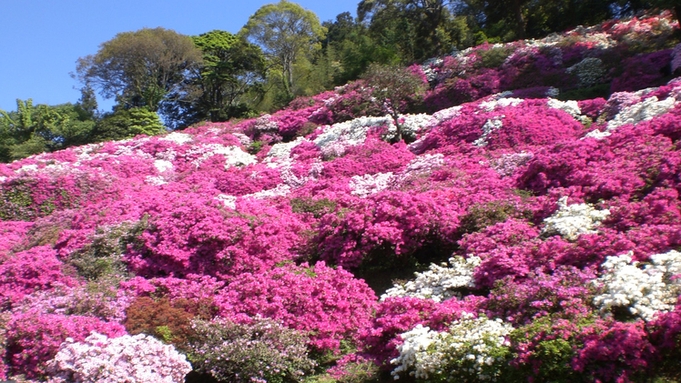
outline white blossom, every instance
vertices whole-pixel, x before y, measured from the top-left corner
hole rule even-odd
[[[511,106],[516,106],[522,103],[524,100],[519,98],[505,97],[501,94],[499,98],[481,102],[478,106],[486,112],[490,112],[496,109]]]
[[[672,109],[675,105],[676,100],[672,97],[666,98],[665,100],[659,101],[655,95],[641,102],[624,108],[612,119],[607,124],[607,130],[612,131],[625,124],[636,124],[642,121],[650,120],[654,117],[665,113]]]
[[[559,208],[552,216],[545,219],[544,224],[543,234],[558,234],[571,241],[576,240],[579,235],[589,233],[595,233],[594,228],[598,226],[600,222],[607,218],[610,213],[608,209],[602,210],[597,210],[587,204],[579,204],[567,205],[567,197],[562,197],[558,202]]]
[[[269,167],[273,168],[280,167],[286,165],[290,165],[293,161],[290,156],[292,149],[301,144],[310,141],[303,137],[299,137],[295,140],[290,142],[282,143],[278,143],[272,146],[268,152],[265,161]]]
[[[364,143],[368,132],[372,127],[387,126],[394,125],[391,117],[387,116],[381,117],[359,117],[352,120],[327,126],[322,127],[323,132],[313,141],[318,147],[322,148],[336,142],[342,142],[347,146],[352,146]]]
[[[215,197],[215,199],[221,202],[227,207],[233,210],[236,210],[236,202],[237,198],[238,197],[229,195],[223,194],[219,194],[219,195]]]
[[[474,146],[483,147],[488,145],[488,139],[491,134],[495,131],[502,128],[503,124],[502,119],[506,117],[503,115],[501,115],[492,119],[488,119],[485,123],[482,128],[482,135],[477,139],[473,143]]]
[[[509,341],[505,338],[513,329],[511,325],[503,322],[499,319],[491,320],[483,316],[476,318],[471,313],[463,313],[461,319],[450,324],[448,331],[444,332],[437,332],[419,324],[415,328],[400,335],[405,342],[396,348],[401,354],[390,363],[398,366],[391,372],[395,379],[399,379],[401,373],[408,371],[410,375],[420,379],[427,379],[432,376],[438,374],[442,376],[455,376],[462,373],[469,375],[476,375],[479,380],[488,381],[496,381],[500,374],[500,368],[504,360],[499,360],[489,353],[496,348],[509,346]]]
[[[441,265],[431,264],[428,271],[422,272],[417,272],[414,279],[402,284],[397,285],[387,290],[381,297],[381,302],[389,297],[402,297],[406,296],[432,300],[440,302],[456,296],[460,296],[460,290],[466,288],[474,288],[475,286],[473,277],[475,269],[481,262],[480,258],[476,256],[471,256],[466,259],[460,256],[456,256],[449,259],[450,268],[445,262]]]
[[[192,142],[194,138],[190,135],[186,133],[178,132],[173,132],[163,136],[159,137],[159,140],[167,141],[171,141],[177,144],[181,145]]]
[[[602,82],[606,72],[601,59],[593,57],[588,57],[566,69],[566,73],[574,73],[579,80],[579,87],[590,87]]]
[[[48,362],[48,370],[54,376],[73,383],[177,383],[184,382],[185,375],[193,369],[185,356],[181,354],[171,345],[167,345],[152,337],[142,334],[131,336],[127,335],[116,338],[111,338],[93,331],[83,342],[75,342],[70,338],[60,345],[60,349],[52,360]]]
[[[656,313],[669,311],[673,309],[681,292],[681,282],[677,277],[681,272],[681,252],[672,250],[668,252],[651,256],[649,263],[642,266],[637,262],[632,261],[632,252],[618,256],[608,257],[602,266],[603,275],[593,282],[603,288],[603,293],[594,297],[594,304],[599,307],[602,313],[609,313],[613,307],[624,307],[633,315],[640,317],[646,321],[654,319]]]
[[[363,198],[388,188],[392,182],[394,176],[392,172],[388,172],[386,173],[381,173],[360,175],[356,175],[351,178],[349,182],[349,186],[351,190],[351,194],[356,195]]]
[[[184,154],[189,157],[195,156],[198,157],[191,161],[194,166],[198,167],[206,160],[215,155],[223,155],[225,158],[225,169],[235,166],[243,166],[256,163],[256,157],[250,154],[245,152],[240,148],[236,146],[225,146],[218,144],[204,144],[193,147]]]

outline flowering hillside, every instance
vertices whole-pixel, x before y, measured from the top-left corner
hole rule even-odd
[[[248,120],[203,125],[164,135],[76,147],[0,166],[0,379],[22,375],[33,382],[180,382],[187,374],[187,381],[257,382],[484,381],[517,382],[617,382],[679,379],[681,348],[681,109],[681,46],[670,43],[679,26],[666,15],[580,29],[542,40],[479,47],[411,69],[431,85],[419,112],[400,116],[405,141],[389,144],[397,130],[392,119],[372,108],[371,91],[360,81],[292,104],[282,111]],[[579,97],[596,92],[608,97]]]

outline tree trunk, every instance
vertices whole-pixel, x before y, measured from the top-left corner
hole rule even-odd
[[[522,4],[521,0],[513,0],[513,8],[516,24],[516,39],[525,39],[525,23],[522,12]]]

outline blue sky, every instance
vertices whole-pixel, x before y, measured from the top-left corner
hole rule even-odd
[[[100,44],[113,38],[117,33],[149,28],[161,27],[174,30],[185,35],[196,35],[217,29],[236,33],[261,6],[279,0],[193,0],[0,0],[0,109],[7,111],[16,110],[16,99],[33,99],[34,104],[54,105],[69,102],[76,102],[80,96],[78,82],[69,76],[75,70],[76,60],[80,57],[96,53]],[[355,17],[358,0],[342,0],[322,1],[300,0],[294,2],[315,13],[322,22],[335,19],[338,14],[349,11]],[[99,98],[99,107],[108,111],[113,101],[106,102]]]

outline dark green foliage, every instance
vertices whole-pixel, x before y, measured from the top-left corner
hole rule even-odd
[[[266,69],[265,59],[260,48],[229,32],[214,30],[191,38],[203,54],[203,62],[198,71],[190,73],[181,87],[167,98],[173,102],[164,102],[162,108],[165,115],[173,127],[180,128],[202,121],[208,120],[213,122],[226,121],[231,118],[244,117],[253,111],[253,103],[247,103],[247,96],[258,100],[262,92]]]
[[[80,102],[74,105],[69,103],[54,106],[42,105],[34,106],[31,99],[25,101],[17,100],[17,110],[8,112],[0,110],[0,162],[7,162],[43,152],[52,151],[86,143],[90,141],[93,128],[95,124],[93,114]]]
[[[470,207],[466,215],[461,218],[461,233],[472,233],[480,231],[489,226],[499,223],[504,222],[510,218],[530,218],[531,213],[518,211],[514,204],[502,201],[493,201],[483,204],[476,204]]]
[[[133,32],[119,33],[112,39],[102,44],[96,54],[78,59],[77,73],[80,80],[87,85],[97,87],[105,98],[115,97],[119,105],[124,108],[145,107],[151,111],[158,111],[163,102],[171,101],[169,95],[176,96],[188,73],[197,71],[202,61],[201,53],[189,37],[160,27],[155,29],[146,28]]]
[[[148,136],[159,134],[166,132],[165,128],[162,124],[157,114],[145,108],[134,108],[130,109],[119,109],[112,113],[105,115],[96,125],[93,132],[93,141],[98,142],[98,141],[119,140],[134,137],[141,134],[150,135]]]
[[[127,269],[122,257],[128,244],[132,243],[134,239],[132,236],[135,226],[129,223],[124,223],[120,225],[104,229],[100,228],[94,236],[91,244],[85,246],[80,250],[76,252],[67,259],[66,263],[74,267],[77,271],[78,275],[85,279],[93,281],[103,279],[110,277],[122,277],[127,275]]]
[[[321,218],[323,215],[331,213],[336,210],[337,205],[335,202],[325,198],[315,200],[306,198],[293,198],[291,201],[291,208],[294,213],[308,213],[312,214],[316,218]]]

